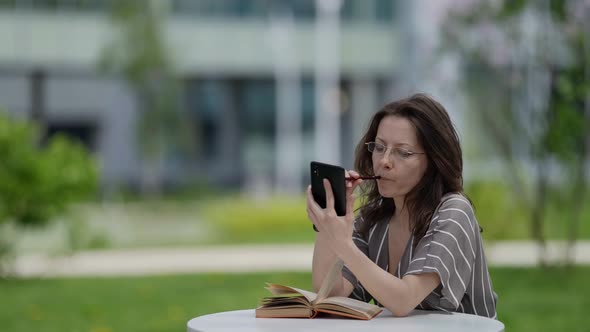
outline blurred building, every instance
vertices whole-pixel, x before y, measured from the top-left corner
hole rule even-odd
[[[285,51],[291,62],[282,65],[287,69],[286,101],[292,100],[301,117],[294,117],[300,124],[300,153],[293,168],[301,185],[306,182],[309,160],[321,159],[313,145],[316,116],[317,73],[315,65],[322,42],[317,40],[318,3],[314,0],[276,1],[254,0],[174,0],[169,2],[170,15],[165,32],[177,70],[183,82],[184,107],[194,116],[198,134],[196,159],[188,163],[177,156],[167,156],[164,178],[166,183],[174,185],[201,179],[212,184],[234,186],[253,184],[270,187],[276,182],[278,142],[277,119],[281,63],[277,64],[277,57],[286,58],[272,46],[278,42],[272,33],[274,17],[291,17],[287,23],[289,43]],[[101,53],[114,31],[109,20],[109,0],[1,0],[0,8],[0,105],[20,117],[42,116],[48,133],[64,132],[81,139],[98,157],[102,164],[103,184],[108,185],[135,185],[142,158],[138,151],[136,128],[139,111],[135,97],[123,79],[103,74],[97,68]],[[338,163],[351,168],[354,148],[371,114],[398,91],[401,96],[412,89],[398,88],[413,82],[412,72],[421,55],[403,47],[414,40],[400,37],[400,32],[407,33],[417,24],[412,15],[412,4],[384,0],[343,0],[338,17],[337,102],[339,127],[337,144],[323,148],[337,151]],[[422,20],[427,32],[434,25],[428,20]],[[324,0],[325,4],[332,5],[340,1]],[[289,73],[297,85],[289,84]]]

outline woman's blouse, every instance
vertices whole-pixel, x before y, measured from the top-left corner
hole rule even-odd
[[[495,318],[497,297],[493,289],[482,244],[479,226],[470,203],[463,195],[452,193],[444,196],[433,214],[429,227],[423,238],[414,247],[414,240],[411,236],[394,274],[398,278],[413,274],[437,273],[442,283],[434,290],[418,305],[417,309],[467,313]],[[382,269],[389,271],[389,251],[388,244],[389,222],[385,220],[375,223],[366,236],[359,232],[360,224],[365,221],[360,217],[356,219],[353,240],[358,248]],[[352,283],[354,289],[350,297],[367,302],[374,298],[364,288],[349,269],[345,266],[342,273],[345,278]]]

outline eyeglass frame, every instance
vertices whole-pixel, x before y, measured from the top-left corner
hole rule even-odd
[[[416,152],[408,149],[397,147],[389,147],[383,144],[377,142],[371,141],[373,142],[369,142],[363,143],[367,146],[367,150],[373,155],[384,155],[387,153],[388,159],[392,155],[400,160],[408,160],[411,156],[419,154],[427,154],[424,152]],[[386,149],[382,152],[374,152],[377,145],[384,147]],[[407,156],[402,155],[399,151],[406,152]],[[370,147],[372,143],[374,147],[373,147],[372,151]],[[388,153],[388,149],[392,150]],[[391,152],[396,151],[393,153]]]

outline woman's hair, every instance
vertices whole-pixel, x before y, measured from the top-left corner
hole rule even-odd
[[[450,192],[458,192],[463,194],[462,161],[462,153],[458,136],[448,114],[442,105],[426,94],[416,94],[406,98],[390,103],[386,105],[374,115],[364,136],[358,144],[355,153],[355,169],[361,174],[373,174],[372,154],[368,151],[365,143],[375,141],[379,125],[382,119],[388,116],[395,116],[407,119],[412,123],[416,131],[418,141],[423,148],[428,161],[428,165],[424,175],[419,182],[407,195],[404,203],[408,208],[411,228],[415,246],[425,234],[429,226],[431,218],[443,195]],[[364,220],[360,225],[360,232],[367,233],[375,223],[387,220],[391,217],[397,208],[392,198],[381,197],[376,181],[366,181],[361,187],[363,197],[360,213]]]

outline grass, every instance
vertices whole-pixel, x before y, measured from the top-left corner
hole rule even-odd
[[[0,280],[0,292],[2,299],[0,306],[0,318],[3,330],[16,332],[41,330],[49,332],[87,331],[92,332],[139,331],[184,331],[188,320],[197,316],[220,311],[254,308],[260,298],[268,294],[263,288],[264,282],[269,281],[288,284],[307,289],[311,288],[310,273],[265,273],[261,274],[209,274],[160,276],[156,277],[5,280]],[[577,267],[571,270],[555,269],[495,268],[491,270],[495,290],[499,295],[499,319],[505,323],[507,330],[520,331],[590,331],[586,313],[590,303],[590,283],[590,267]]]
[[[507,326],[506,330],[519,331],[590,331],[587,314],[590,303],[590,287],[587,282],[590,278],[590,266],[567,270],[559,268],[544,270],[538,268],[534,269],[495,269],[491,272],[494,284],[495,290],[499,295],[499,319]]]
[[[43,280],[5,280],[0,282],[0,292],[2,299],[0,306],[0,319],[3,331],[72,331],[104,332],[119,331],[182,331],[186,329],[186,323],[190,318],[213,312],[254,307],[259,297],[264,296],[263,282],[269,280],[307,285],[308,275],[300,274],[230,275],[209,274],[205,275],[183,275],[158,277],[118,278],[53,279]]]

